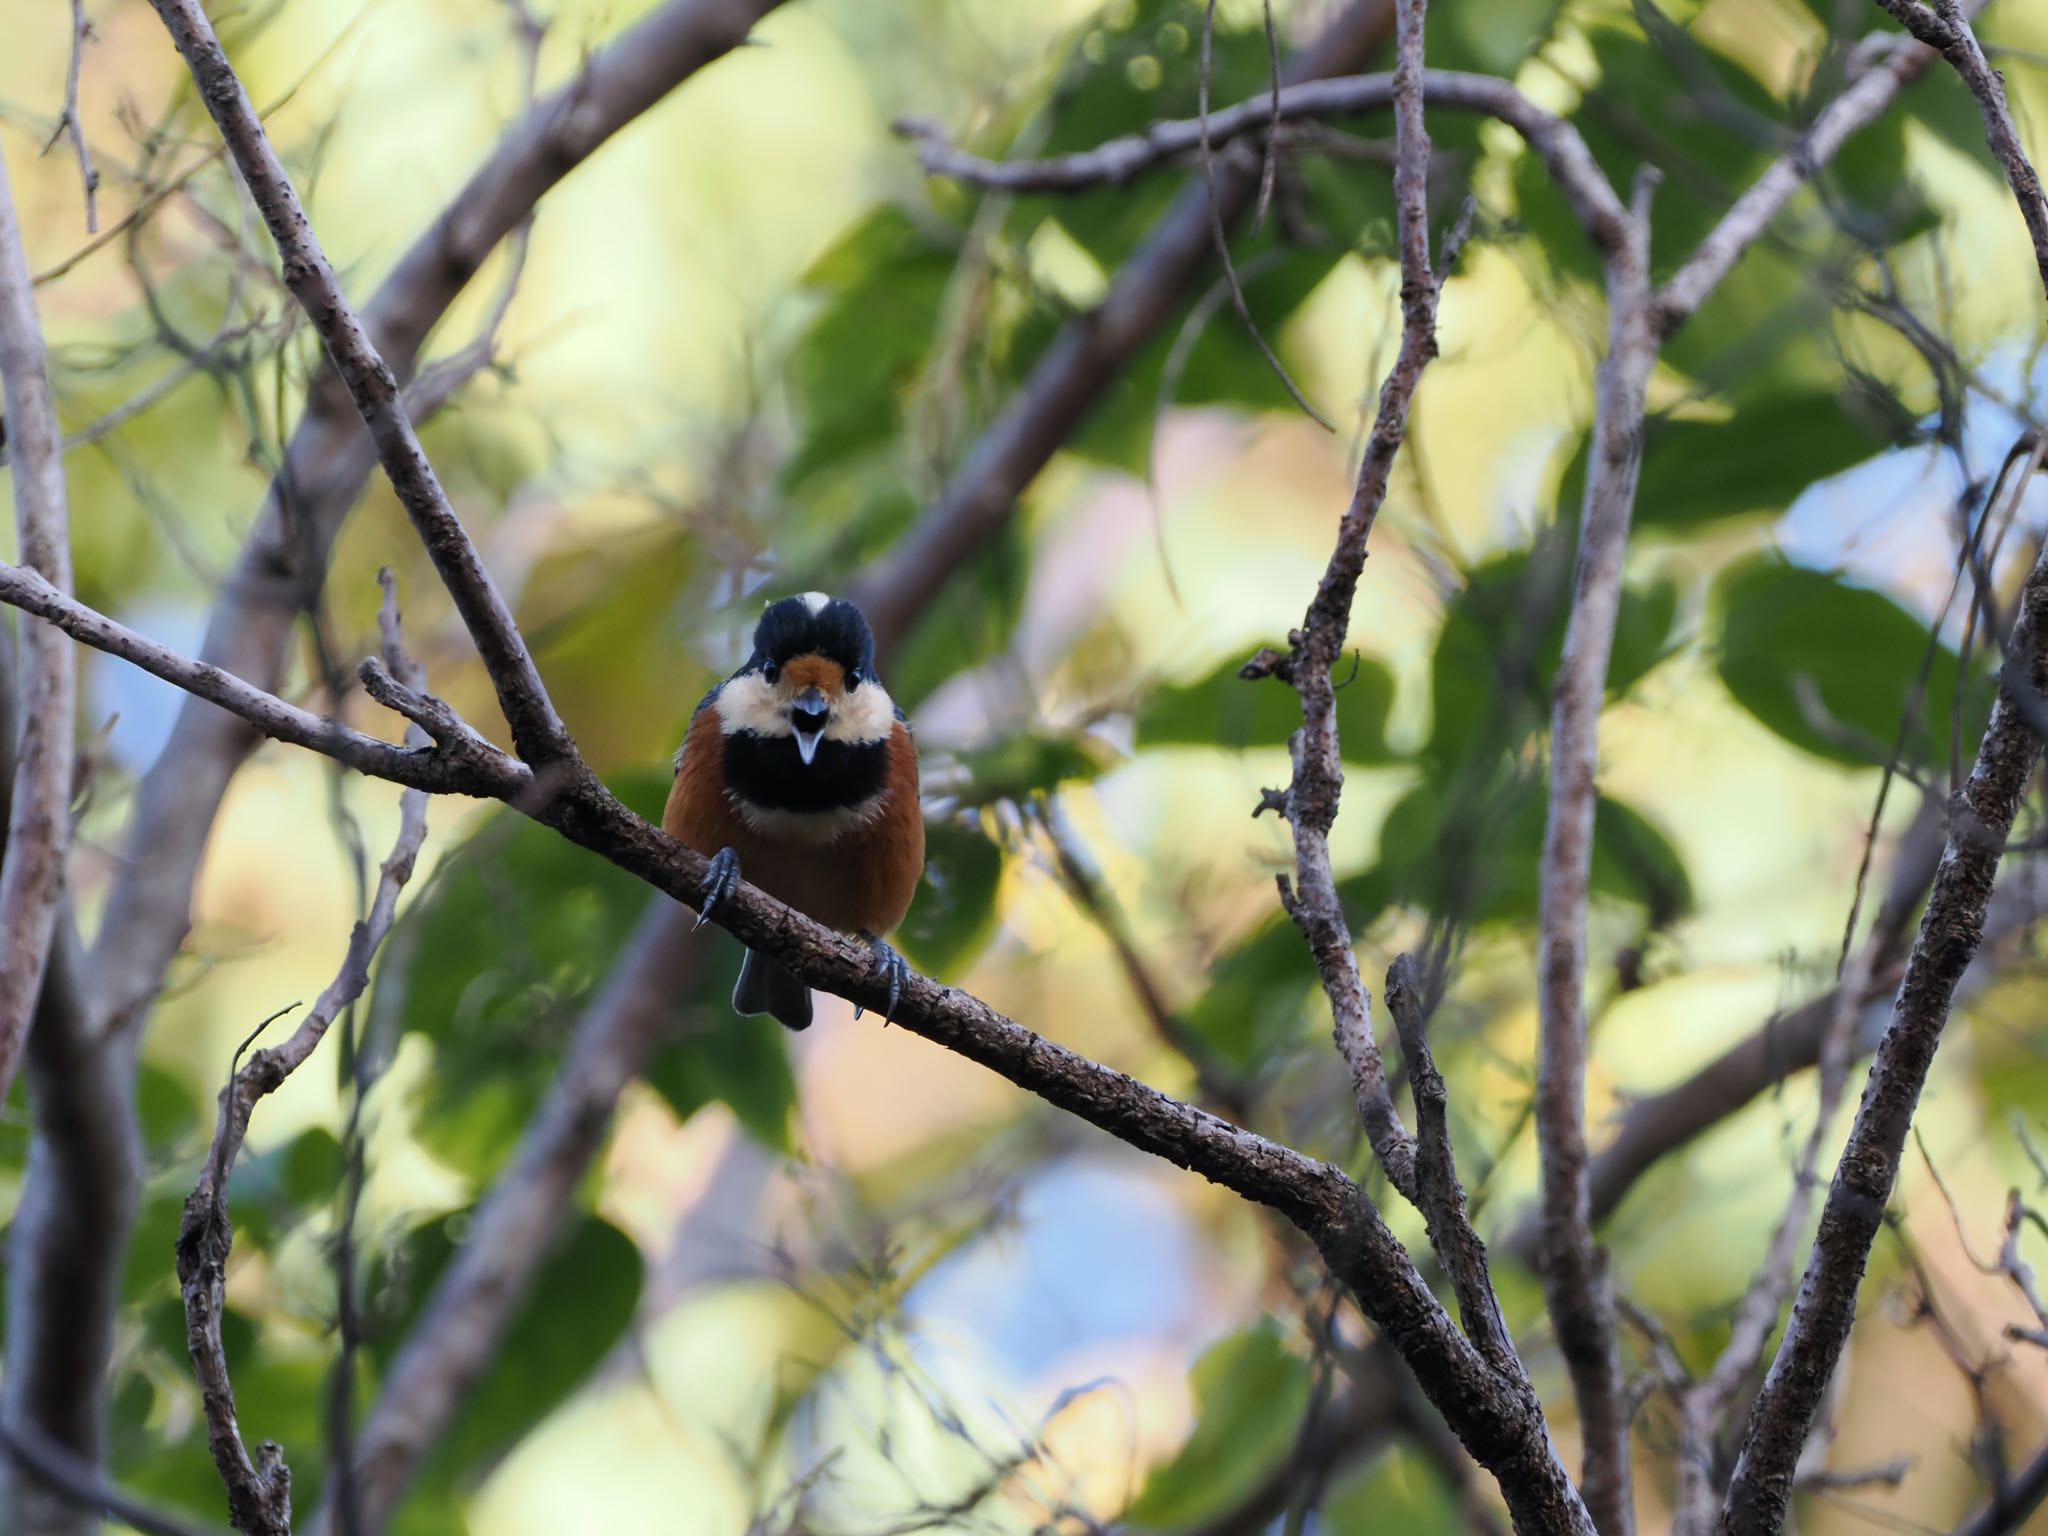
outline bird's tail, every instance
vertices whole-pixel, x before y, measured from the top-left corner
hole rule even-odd
[[[812,1021],[812,999],[808,987],[773,959],[747,949],[732,998],[733,1007],[742,1017],[768,1013],[792,1031],[806,1029]]]

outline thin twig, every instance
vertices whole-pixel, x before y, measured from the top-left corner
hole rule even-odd
[[[1490,1278],[1485,1247],[1471,1223],[1462,1186],[1458,1178],[1448,1124],[1448,1092],[1429,1047],[1418,970],[1411,956],[1397,956],[1386,975],[1385,999],[1409,1067],[1416,1112],[1416,1177],[1418,1202],[1426,1218],[1432,1248],[1439,1256],[1452,1281],[1466,1334],[1497,1369],[1519,1373],[1522,1369]]]
[[[207,1420],[209,1446],[227,1489],[232,1524],[247,1536],[290,1536],[290,1474],[280,1448],[267,1441],[251,1456],[235,1418],[234,1397],[221,1332],[226,1266],[233,1238],[227,1211],[227,1186],[258,1100],[274,1091],[312,1054],[335,1019],[358,998],[368,983],[371,960],[395,920],[399,897],[413,870],[426,833],[426,793],[414,787],[401,795],[399,832],[383,865],[368,914],[354,927],[341,968],[289,1039],[236,1066],[221,1096],[221,1108],[208,1159],[184,1209],[177,1242],[177,1267],[186,1316],[187,1338]],[[395,605],[387,584],[384,617],[386,645],[393,666],[417,689],[420,676],[398,646]]]
[[[1977,102],[1989,149],[2004,171],[2027,230],[2044,290],[2048,290],[2048,196],[2020,141],[2000,75],[1989,63],[1969,21],[1976,5],[1966,9],[1955,0],[1875,0],[1880,7],[1909,30],[1923,47],[1937,51],[1952,65]]]
[[[1201,42],[1198,82],[1198,142],[1200,163],[1209,203],[1211,232],[1217,258],[1235,311],[1269,367],[1295,404],[1314,421],[1333,433],[1336,428],[1306,398],[1262,334],[1250,312],[1233,259],[1218,194],[1214,150],[1208,135],[1209,95],[1216,0],[1207,0]],[[1279,86],[1276,72],[1272,86],[1272,97],[1277,112]],[[1264,174],[1269,175],[1273,169],[1269,144]]]
[[[79,90],[84,48],[93,35],[83,0],[71,0],[72,22],[72,45],[66,79],[65,101],[56,126],[43,146],[42,153],[46,155],[59,139],[68,133],[78,164],[83,191],[88,235],[98,232],[97,193],[100,177],[92,162],[79,111]]]
[[[432,748],[400,747],[294,705],[203,661],[194,660],[145,637],[65,595],[32,569],[0,563],[0,601],[41,617],[74,640],[123,659],[246,720],[269,738],[317,751],[365,774],[437,793],[478,794],[494,799],[532,785],[532,772],[492,746],[431,696],[416,696],[382,676],[381,665],[365,662],[365,681],[378,701],[443,734]],[[45,632],[33,625],[30,635]]]

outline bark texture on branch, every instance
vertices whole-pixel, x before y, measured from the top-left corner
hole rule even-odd
[[[16,762],[4,856],[0,856],[0,1101],[8,1095],[26,1041],[63,898],[74,760],[75,658],[68,640],[44,626],[27,626],[19,650],[17,741],[8,743]],[[45,351],[31,280],[4,160],[0,160],[0,398],[4,398],[19,558],[59,593],[71,590],[69,535],[61,439],[47,378]]]

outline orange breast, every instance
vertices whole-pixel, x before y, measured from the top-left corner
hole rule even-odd
[[[907,729],[899,720],[892,731],[883,810],[873,821],[828,843],[783,841],[750,828],[723,788],[723,744],[717,712],[707,706],[694,717],[663,817],[664,831],[706,857],[731,846],[747,880],[822,923],[841,930],[886,934],[900,923],[914,895],[924,865],[924,839],[915,748]]]

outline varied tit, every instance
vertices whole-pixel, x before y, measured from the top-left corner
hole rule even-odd
[[[694,710],[662,821],[666,832],[713,861],[699,906],[699,925],[733,889],[741,875],[818,922],[865,938],[886,975],[892,1013],[907,967],[882,937],[904,918],[923,869],[925,847],[916,753],[905,718],[874,675],[874,642],[865,618],[854,604],[814,592],[768,604],[754,632],[752,654],[737,672],[709,692]],[[767,1012],[793,1030],[809,1026],[813,1006],[808,988],[770,957],[750,950],[744,958],[732,1005],[742,1016]]]

